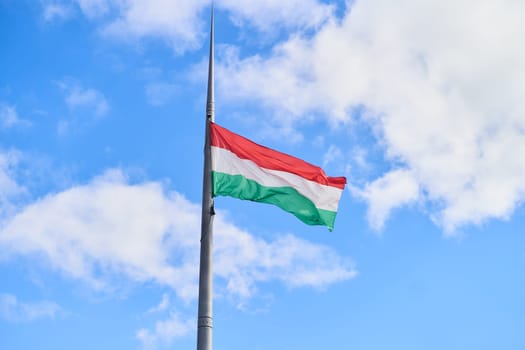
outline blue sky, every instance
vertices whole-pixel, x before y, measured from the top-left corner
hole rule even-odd
[[[525,186],[525,93],[525,47],[519,40],[525,32],[522,20],[525,6],[512,1],[422,1],[408,0],[326,1],[314,0],[258,1],[224,0],[216,2],[216,122],[263,144],[322,166],[329,175],[348,177],[333,233],[322,227],[310,227],[277,208],[223,197],[216,199],[214,339],[216,349],[311,349],[328,348],[369,349],[525,349],[525,240],[523,235]],[[209,1],[59,0],[0,0],[0,349],[193,349],[196,344],[197,286],[209,16]]]

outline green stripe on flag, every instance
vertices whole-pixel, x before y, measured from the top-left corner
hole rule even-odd
[[[294,215],[303,222],[310,225],[321,225],[326,226],[332,231],[336,215],[336,212],[329,211],[316,208],[312,201],[301,194],[295,189],[291,187],[269,187],[263,186],[253,180],[248,179],[241,175],[233,175],[217,172],[212,172],[213,192],[213,196],[229,196],[245,200],[264,203],[272,204]]]

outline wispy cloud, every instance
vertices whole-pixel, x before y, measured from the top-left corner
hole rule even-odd
[[[179,314],[172,312],[166,319],[156,322],[154,328],[152,329],[143,328],[137,331],[136,338],[141,342],[144,349],[156,349],[161,344],[169,344],[176,338],[184,336],[195,330],[195,321],[193,318],[189,319],[183,319]]]
[[[19,323],[20,322],[31,322],[40,319],[51,318],[55,318],[57,314],[63,312],[61,307],[57,304],[49,301],[29,302],[21,302],[15,295],[3,293],[5,294],[0,294],[0,317],[9,322]]]
[[[96,89],[82,86],[79,82],[72,78],[68,77],[56,82],[57,86],[63,91],[66,104],[72,113],[70,118],[59,120],[57,126],[57,134],[63,135],[68,133],[80,126],[84,126],[98,121],[106,115],[110,111],[110,106],[106,98],[103,93]]]
[[[176,96],[180,89],[176,84],[161,82],[153,82],[146,85],[146,96],[149,103],[154,106],[161,106],[167,103]]]
[[[195,317],[185,317],[180,313],[176,311],[170,297],[167,293],[164,293],[159,304],[149,309],[146,313],[147,316],[157,316],[161,315],[160,320],[155,321],[151,328],[144,327],[139,329],[136,333],[136,338],[141,342],[143,349],[153,349],[162,348],[162,345],[168,345],[176,338],[185,336],[193,332],[195,328]]]
[[[16,178],[16,170],[20,157],[20,153],[16,151],[0,151],[0,222],[16,210],[16,206],[14,203],[15,199],[26,192],[24,186],[19,183]]]
[[[73,15],[73,11],[70,6],[60,3],[44,3],[43,17],[46,22],[52,22],[58,20],[65,20],[71,18]]]
[[[102,16],[108,13],[114,3],[118,3],[118,1],[102,0],[75,0],[79,6],[81,10],[87,17],[94,18]]]
[[[384,155],[390,169],[363,187],[370,206],[369,218],[374,227],[381,227],[392,209],[419,201],[429,204],[429,214],[451,235],[458,226],[479,223],[491,218],[506,219],[525,198],[525,163],[517,160],[515,155],[525,153],[525,108],[522,102],[525,75],[515,73],[525,71],[525,45],[515,45],[515,38],[525,31],[518,14],[525,11],[525,5],[511,0],[498,2],[497,8],[491,2],[459,1],[404,1],[372,0],[355,2],[341,20],[333,18],[311,36],[295,36],[275,46],[270,56],[243,57],[233,48],[226,52],[217,68],[218,91],[233,102],[244,101],[256,102],[280,115],[271,122],[287,128],[312,115],[329,121],[332,125],[352,127],[350,122],[357,111],[375,132],[376,141],[384,148]],[[409,192],[401,197],[398,190],[410,184]],[[469,13],[469,20],[465,21],[464,13]],[[377,189],[385,195],[374,195]]]
[[[152,314],[162,312],[168,309],[170,305],[170,299],[168,294],[166,292],[164,295],[163,293],[162,299],[158,305],[149,309],[147,312],[147,314]]]
[[[61,86],[64,90],[66,94],[66,103],[71,110],[86,109],[90,111],[97,117],[101,117],[107,114],[109,110],[109,105],[104,95],[98,90],[91,88],[85,88],[77,84],[62,83]]]
[[[226,9],[231,15],[233,22],[239,25],[244,25],[254,27],[264,32],[271,32],[278,28],[296,29],[311,28],[316,28],[332,17],[334,9],[333,5],[328,4],[315,0],[289,0],[285,1],[275,0],[258,1],[242,0],[224,0],[218,3],[220,8]]]
[[[20,118],[16,109],[16,107],[0,102],[0,128],[4,129],[8,129],[17,126],[27,126],[31,124],[28,121]]]

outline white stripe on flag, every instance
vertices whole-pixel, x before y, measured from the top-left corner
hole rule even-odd
[[[241,159],[236,155],[230,151],[219,147],[211,146],[212,170],[218,172],[233,175],[241,175],[266,187],[290,187],[294,188],[300,193],[312,201],[317,208],[335,212],[337,212],[338,204],[342,191],[338,188],[319,184],[294,174],[282,171],[265,169],[260,167],[251,160]]]

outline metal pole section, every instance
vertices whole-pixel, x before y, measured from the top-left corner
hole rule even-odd
[[[212,291],[213,287],[212,264],[213,238],[213,226],[214,206],[212,194],[211,161],[210,134],[210,122],[214,122],[214,13],[213,3],[212,1],[209,64],[207,100],[205,130],[204,164],[203,181],[203,188],[201,226],[201,239],[200,262],[199,287],[198,320],[197,345],[197,350],[212,350],[212,331],[213,327],[212,310]]]

